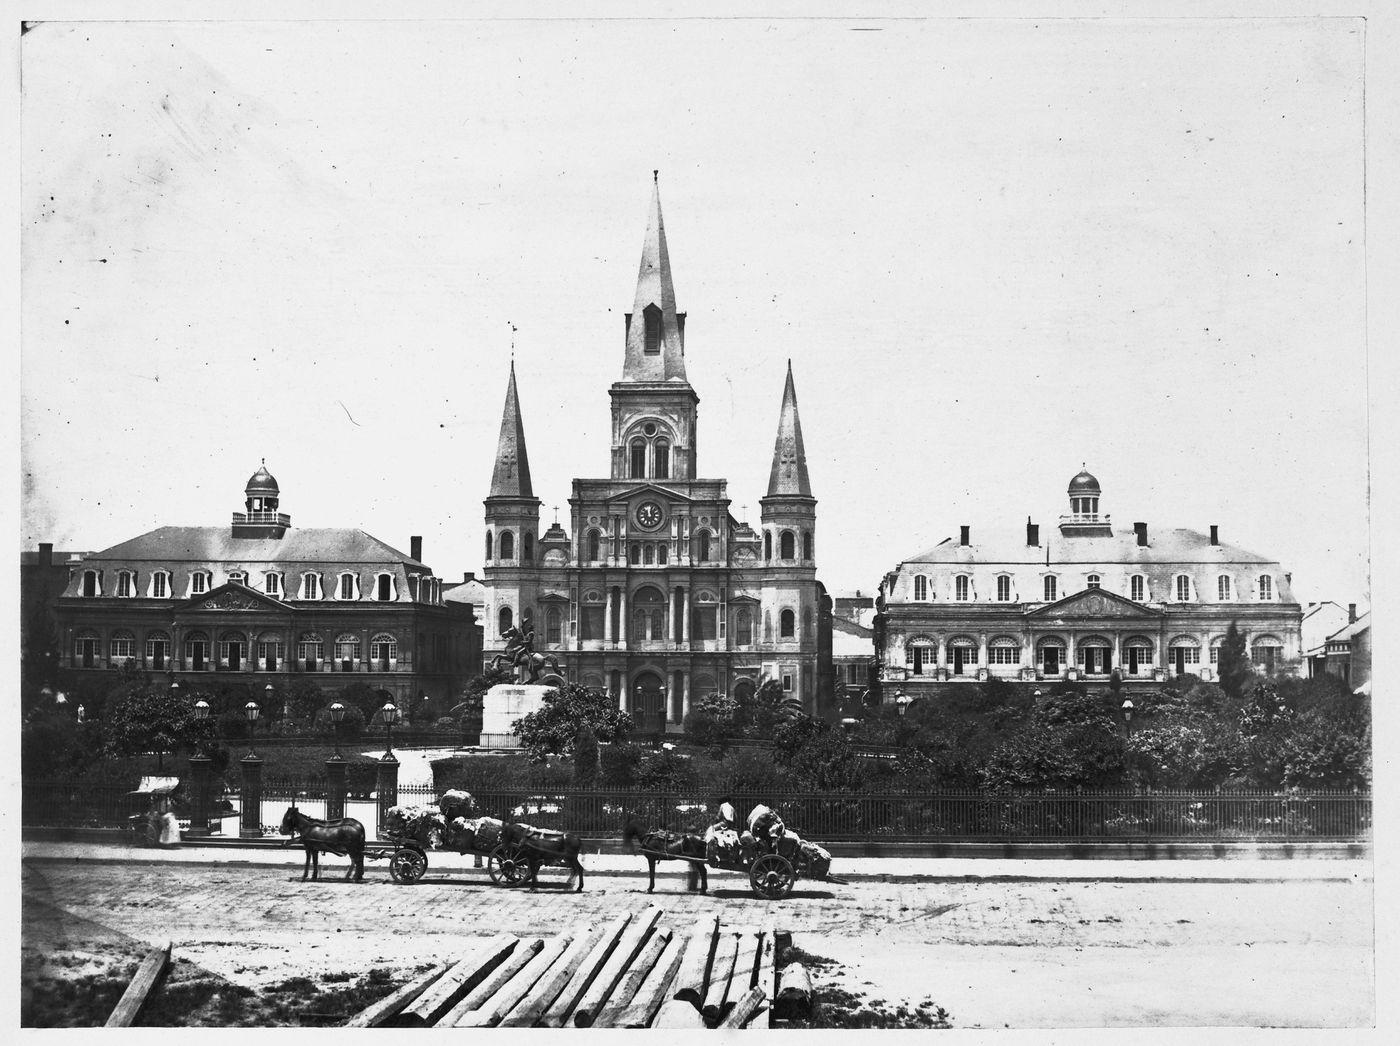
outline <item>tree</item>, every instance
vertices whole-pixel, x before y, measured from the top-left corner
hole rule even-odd
[[[574,684],[548,690],[543,697],[543,707],[513,723],[512,732],[521,740],[521,745],[534,760],[542,761],[550,754],[570,754],[582,726],[588,726],[599,741],[623,741],[634,725],[630,714],[617,708],[614,701],[607,693]]]
[[[721,746],[732,734],[735,729],[734,724],[735,702],[716,694],[698,700],[684,720],[684,733],[693,743],[706,748]]]
[[[575,741],[573,752],[573,779],[576,784],[583,787],[588,787],[594,784],[597,778],[599,767],[599,747],[597,737],[590,725],[586,723],[579,728]]]
[[[1235,621],[1231,621],[1219,651],[1217,671],[1220,686],[1227,696],[1235,700],[1244,699],[1246,687],[1253,675],[1253,670],[1248,657],[1245,638],[1239,630]]]
[[[755,737],[768,737],[777,726],[802,714],[802,705],[797,697],[784,691],[781,682],[777,680],[767,680],[752,695],[737,703],[733,722],[745,735]]]
[[[109,711],[104,722],[107,754],[118,756],[138,755],[154,751],[158,756],[158,766],[163,767],[163,756],[194,745],[196,741],[213,735],[210,720],[200,720],[194,715],[193,701],[163,686],[142,683],[129,686]]]

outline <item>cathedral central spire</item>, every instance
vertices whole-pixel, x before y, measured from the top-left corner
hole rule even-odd
[[[666,238],[659,197],[659,185],[654,171],[654,185],[639,271],[633,311],[627,318],[626,351],[623,380],[641,382],[666,381],[686,382],[683,340],[685,315],[677,313]]]

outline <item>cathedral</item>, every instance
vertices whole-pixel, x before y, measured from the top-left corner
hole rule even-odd
[[[767,494],[761,498],[760,529],[733,517],[725,479],[702,478],[698,453],[698,396],[686,377],[684,312],[678,313],[658,190],[654,184],[633,308],[625,317],[623,375],[611,385],[610,476],[573,480],[568,533],[557,522],[540,532],[540,502],[532,487],[522,410],[512,361],[489,496],[485,500],[485,657],[505,649],[501,634],[512,625],[533,636],[534,649],[558,659],[559,679],[607,691],[648,730],[678,731],[695,702],[718,695],[739,700],[774,679],[812,715],[821,711],[823,631],[830,627],[824,590],[815,577],[816,503],[810,486],[791,364],[783,391]]]

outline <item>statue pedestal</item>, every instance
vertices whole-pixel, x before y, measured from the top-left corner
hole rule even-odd
[[[489,689],[483,700],[482,724],[479,745],[488,748],[519,748],[519,740],[512,732],[513,725],[517,720],[542,708],[544,695],[555,688],[539,684],[497,684]]]

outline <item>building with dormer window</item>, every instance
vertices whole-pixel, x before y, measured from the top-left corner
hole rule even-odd
[[[1217,525],[1207,530],[1151,528],[1144,522],[1117,529],[1100,509],[1102,491],[1096,477],[1083,470],[1068,484],[1069,511],[1048,535],[1028,518],[1024,531],[974,532],[970,526],[886,574],[881,587],[876,637],[881,689],[898,688],[911,700],[953,686],[995,678],[1030,683],[1071,678],[1106,683],[1116,670],[1127,683],[1158,683],[1169,675],[1191,674],[1214,680],[1219,647],[1232,620],[1242,630],[1259,671],[1293,671],[1301,654],[1301,609],[1292,594],[1290,577],[1277,561],[1220,541]]]
[[[654,187],[633,308],[625,317],[623,374],[611,387],[610,476],[573,480],[568,532],[556,521],[541,533],[539,507],[532,485],[515,370],[512,362],[489,497],[485,499],[486,656],[505,648],[500,632],[512,624],[533,635],[535,649],[558,656],[564,680],[608,691],[648,729],[679,731],[695,700],[717,694],[738,698],[775,679],[812,713],[825,712],[818,694],[829,692],[830,614],[815,569],[816,499],[812,496],[790,363],[783,392],[767,494],[761,500],[759,529],[732,515],[726,480],[702,477],[697,450],[698,396],[685,375],[685,313],[678,313],[658,190]]]
[[[246,484],[244,511],[234,513],[229,527],[162,527],[68,564],[68,585],[55,604],[62,668],[96,672],[129,666],[166,675],[196,688],[212,680],[281,688],[300,678],[330,691],[360,680],[400,705],[427,697],[451,699],[480,666],[480,634],[472,619],[470,605],[443,601],[441,580],[421,560],[421,537],[411,537],[407,555],[358,528],[293,528],[290,515],[280,510],[280,486],[264,465]]]

